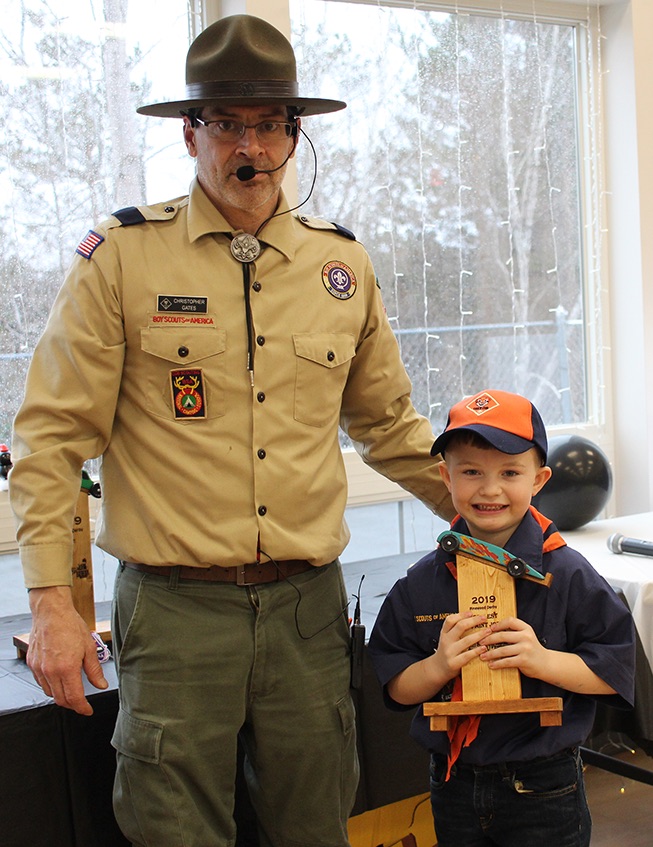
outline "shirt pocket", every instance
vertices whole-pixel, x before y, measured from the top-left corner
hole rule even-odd
[[[176,419],[173,405],[172,372],[186,369],[201,372],[201,387],[205,409],[202,419],[215,418],[224,415],[226,411],[225,384],[225,372],[226,331],[212,327],[149,327],[141,329],[141,351],[145,353],[146,405],[149,411],[157,416],[172,420]]]
[[[321,428],[334,420],[338,421],[343,393],[352,361],[356,353],[354,336],[346,333],[307,333],[292,335],[296,357],[296,368],[294,418],[299,422]]]

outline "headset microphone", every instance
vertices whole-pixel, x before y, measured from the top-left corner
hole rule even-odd
[[[242,166],[236,170],[236,174],[237,178],[241,181],[248,181],[254,178],[255,175],[259,172],[252,166]]]
[[[283,162],[278,167],[267,170],[263,170],[255,169],[253,166],[249,165],[239,167],[236,171],[236,176],[241,182],[249,181],[254,178],[257,174],[262,173],[271,174],[283,168],[292,156],[295,148],[293,148]]]

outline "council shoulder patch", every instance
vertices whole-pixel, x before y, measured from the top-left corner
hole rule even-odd
[[[76,253],[89,260],[96,248],[105,240],[103,236],[90,229],[76,249]]]
[[[322,281],[327,291],[334,297],[341,300],[350,299],[355,294],[357,285],[356,277],[352,269],[344,263],[336,260],[326,263],[322,270]]]
[[[202,371],[201,369],[178,369],[170,371],[170,376],[174,415],[176,419],[201,419],[206,418],[206,403]]]

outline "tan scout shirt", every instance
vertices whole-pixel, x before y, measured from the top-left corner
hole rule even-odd
[[[15,421],[11,499],[18,520],[21,555],[28,588],[70,583],[71,524],[83,460],[100,455],[103,499],[96,543],[117,558],[157,565],[233,565],[256,561],[257,547],[275,559],[306,559],[318,566],[338,557],[350,537],[342,516],[346,502],[346,479],[337,435],[340,421],[368,463],[438,510],[451,508],[430,450],[433,439],[430,424],[414,412],[409,397],[411,387],[386,317],[370,260],[362,245],[339,234],[331,224],[289,214],[273,218],[262,231],[263,253],[249,268],[254,359],[252,375],[248,370],[243,266],[230,255],[230,228],[195,181],[188,197],[140,209],[146,221],[128,226],[113,218],[96,228],[82,255],[76,255],[32,360],[24,403]]]

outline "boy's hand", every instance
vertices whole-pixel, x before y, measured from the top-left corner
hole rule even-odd
[[[481,660],[487,663],[491,669],[499,669],[517,667],[525,676],[543,678],[548,658],[548,651],[541,643],[530,625],[515,617],[510,617],[491,624],[486,631],[486,635],[479,641],[479,645],[487,648],[486,652],[480,655]]]
[[[487,633],[486,625],[487,617],[475,615],[471,612],[468,611],[450,615],[445,619],[440,635],[437,650],[432,660],[433,664],[438,667],[441,673],[445,676],[447,681],[458,675],[461,669],[473,659],[487,651],[487,646],[479,643]]]
[[[465,612],[449,615],[444,621],[436,651],[431,655],[410,665],[389,681],[387,685],[387,691],[390,697],[397,702],[406,705],[421,703],[433,698],[449,682],[460,674],[461,668],[478,656],[486,652],[488,648],[478,643],[487,636],[486,617],[474,615],[470,610]]]
[[[515,667],[527,677],[536,678],[562,689],[582,694],[597,695],[613,695],[615,690],[594,673],[580,656],[576,654],[547,648],[542,645],[531,626],[516,617],[510,617],[489,626],[485,635],[479,642],[479,646],[485,646],[486,651],[479,656],[492,669]]]

